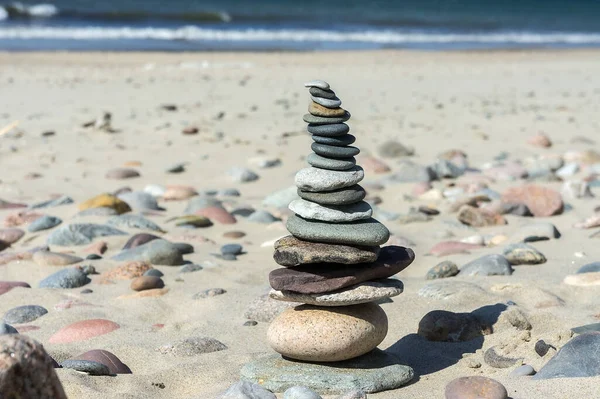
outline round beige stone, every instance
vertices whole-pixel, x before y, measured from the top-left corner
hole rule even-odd
[[[357,305],[325,308],[311,305],[301,305],[287,310],[280,314],[271,324],[267,333],[268,342],[274,350],[286,357],[298,360],[317,362],[331,362],[347,360],[364,354],[376,348],[386,336],[388,328],[388,322],[386,314],[379,305],[372,303],[366,303]]]

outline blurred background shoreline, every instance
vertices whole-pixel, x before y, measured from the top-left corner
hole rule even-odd
[[[557,0],[487,1],[461,0],[446,1],[432,0],[323,1],[309,0],[298,2],[267,0],[246,1],[222,0],[195,1],[183,0],[160,1],[154,0],[109,0],[102,2],[90,0],[55,0],[51,3],[29,2],[0,2],[0,51],[168,51],[296,51],[406,49],[433,50],[466,50],[592,48],[600,48],[600,1],[590,0],[561,1]]]

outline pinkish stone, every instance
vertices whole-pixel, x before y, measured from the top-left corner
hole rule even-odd
[[[13,214],[7,216],[4,221],[4,225],[7,227],[14,227],[30,223],[34,221],[43,216],[44,215],[37,213],[28,211],[24,211]]]
[[[104,241],[99,241],[92,244],[85,249],[84,252],[85,253],[100,255],[104,254],[108,248],[108,244]]]
[[[130,368],[126,365],[116,356],[110,352],[103,350],[95,349],[97,350],[92,350],[79,355],[73,358],[75,360],[82,360],[93,361],[106,365],[112,374],[131,374],[132,372]]]
[[[232,224],[236,223],[236,218],[223,208],[215,206],[210,206],[212,207],[207,207],[196,211],[195,214],[204,216],[208,218],[212,221],[216,221],[222,224]]]
[[[382,173],[386,173],[390,171],[390,167],[386,163],[379,159],[372,156],[365,156],[361,157],[359,161],[361,166],[366,172],[378,174]]]
[[[502,196],[502,200],[507,203],[522,203],[526,205],[534,216],[539,217],[546,217],[562,213],[564,204],[560,193],[555,190],[534,184],[527,184],[517,187],[512,187],[505,191]]]
[[[25,204],[14,203],[0,199],[0,209],[10,209],[25,208],[28,206]]]
[[[25,282],[17,281],[0,281],[0,295],[1,295],[11,290],[16,287],[18,287],[31,288],[29,284]]]
[[[86,340],[91,338],[109,333],[121,327],[116,323],[109,320],[101,319],[90,319],[73,323],[61,329],[49,338],[48,342],[53,344],[77,342]]]
[[[20,253],[3,253],[1,254],[0,255],[0,266],[5,265],[13,261],[22,259]]]
[[[496,180],[510,181],[519,179],[527,177],[527,171],[521,164],[514,162],[506,162],[503,166],[499,166],[486,169],[483,172],[485,176],[491,177]]]
[[[574,226],[575,228],[586,229],[598,227],[600,227],[600,214],[596,214],[581,222],[575,223]]]
[[[435,244],[428,253],[439,257],[453,254],[462,253],[468,253],[469,250],[472,250],[482,248],[482,246],[477,244],[465,243],[457,241],[446,241]]]
[[[419,182],[414,185],[411,192],[414,197],[418,197],[430,190],[433,186],[428,182]]]
[[[13,244],[15,243],[22,238],[25,233],[23,230],[16,228],[9,228],[5,229],[0,229],[0,240],[9,244]]]
[[[528,138],[527,143],[534,146],[543,148],[547,148],[552,146],[552,143],[549,137],[543,133],[540,133],[535,135]]]
[[[193,187],[189,186],[177,185],[171,185],[166,187],[166,189],[162,197],[165,200],[183,200],[188,199],[199,194],[197,192]]]

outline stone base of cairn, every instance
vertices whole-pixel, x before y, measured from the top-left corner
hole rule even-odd
[[[348,133],[350,113],[340,107],[341,102],[325,81],[307,82],[312,101],[304,118],[314,141],[311,147],[313,151],[306,159],[311,166],[296,173],[295,181],[300,199],[294,201],[288,206],[295,214],[287,219],[287,229],[292,234],[275,242],[274,260],[284,268],[273,270],[269,275],[271,298],[302,304],[281,313],[271,324],[268,331],[268,343],[280,354],[248,364],[242,370],[242,378],[262,384],[265,388],[278,392],[295,385],[304,385],[324,393],[339,393],[357,388],[370,392],[396,388],[407,383],[414,376],[411,368],[400,364],[397,358],[375,348],[384,340],[388,330],[387,315],[376,302],[401,294],[403,290],[402,282],[391,277],[408,266],[414,260],[414,253],[409,249],[397,246],[379,247],[389,239],[389,229],[372,217],[372,207],[364,201],[365,191],[358,183],[364,178],[364,172],[353,157],[361,151],[352,145],[356,138]]]

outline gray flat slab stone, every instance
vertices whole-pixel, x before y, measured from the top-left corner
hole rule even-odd
[[[355,166],[351,169],[343,171],[335,171],[322,169],[311,167],[300,170],[295,177],[295,183],[298,188],[304,191],[317,192],[331,191],[355,185],[364,179],[364,170],[359,166]]]
[[[351,222],[359,220],[365,220],[371,218],[373,212],[371,206],[366,202],[362,201],[354,204],[337,206],[335,205],[323,205],[302,199],[290,202],[289,209],[303,218],[336,223],[342,223]]]
[[[263,388],[276,392],[283,392],[291,387],[301,385],[312,389],[321,394],[341,394],[356,389],[360,389],[367,393],[372,393],[399,388],[411,381],[414,375],[412,368],[400,364],[401,360],[394,356],[381,350],[376,349],[360,357],[336,363],[307,363],[285,359],[279,355],[274,355],[246,364],[241,371],[241,380],[256,382],[260,381]]]
[[[347,223],[335,223],[335,224],[317,221],[306,220],[296,215],[292,215],[288,218],[286,226],[289,232],[296,237],[304,240],[329,243],[368,246],[375,246],[384,244],[389,238],[390,234],[388,229],[382,224],[373,218]]]

